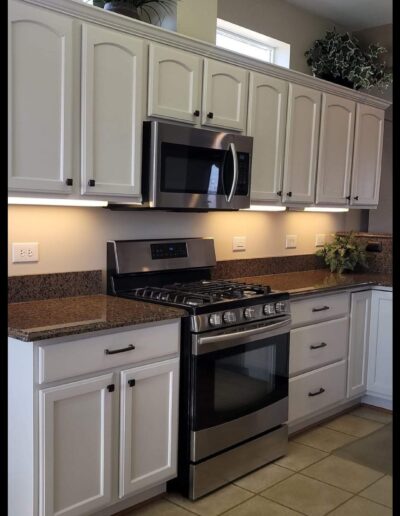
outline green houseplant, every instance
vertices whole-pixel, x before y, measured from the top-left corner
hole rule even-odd
[[[362,49],[358,39],[347,32],[340,33],[335,30],[327,31],[325,37],[314,41],[310,49],[305,52],[307,63],[316,77],[357,89],[368,89],[375,87],[382,90],[388,87],[392,82],[392,73],[386,67],[386,63],[382,61],[380,55],[388,51],[378,43],[369,45],[366,49]]]
[[[355,240],[352,231],[348,234],[344,235],[336,235],[331,243],[327,243],[321,249],[316,252],[316,256],[321,256],[325,259],[325,263],[330,267],[330,271],[342,273],[346,270],[350,270],[353,271],[358,264],[367,268],[366,257],[365,253]]]
[[[93,5],[113,12],[134,18],[144,20],[150,22],[150,24],[155,18],[160,24],[164,15],[170,14],[173,12],[173,8],[178,0],[93,0]]]

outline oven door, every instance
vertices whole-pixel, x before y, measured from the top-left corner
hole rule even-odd
[[[196,461],[278,426],[288,420],[288,380],[290,315],[275,320],[261,323],[247,324],[225,332],[215,332],[194,336],[192,342],[192,363],[191,460]]]

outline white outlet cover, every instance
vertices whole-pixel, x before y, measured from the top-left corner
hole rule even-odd
[[[297,235],[286,235],[286,248],[296,248],[297,246]]]
[[[317,247],[323,246],[325,243],[325,234],[316,234],[315,245]]]
[[[12,259],[13,263],[32,262],[39,262],[39,251],[37,242],[30,242],[26,243],[12,243]]]
[[[245,251],[246,249],[246,236],[235,236],[233,237],[232,246],[232,250],[235,251]]]

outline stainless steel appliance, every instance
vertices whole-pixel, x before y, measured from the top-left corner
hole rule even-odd
[[[273,292],[269,287],[221,280],[212,280],[212,269],[216,264],[213,239],[189,239],[125,241],[112,241],[107,243],[107,290],[109,294],[185,308],[188,315],[182,319],[179,426],[178,478],[168,484],[170,488],[179,490],[191,499],[196,499],[225,484],[285,454],[287,449],[288,389],[289,334],[291,319],[288,293]]]
[[[250,207],[251,156],[254,138],[243,135],[182,126],[170,123],[152,121],[144,122],[143,143],[143,169],[142,174],[144,203],[153,208],[212,210],[236,210]]]

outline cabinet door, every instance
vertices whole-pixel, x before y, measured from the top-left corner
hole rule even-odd
[[[140,191],[142,132],[142,83],[144,75],[144,44],[142,40],[104,28],[83,24],[82,31],[82,194],[106,194],[118,196],[140,196]]]
[[[113,374],[106,375],[46,389],[39,392],[39,454],[40,476],[39,482],[40,498],[40,516],[51,516],[55,515],[78,516],[97,509],[111,502],[111,455],[112,403],[113,393],[108,391],[107,386],[112,384]]]
[[[370,314],[371,291],[364,291],[351,294],[350,331],[349,345],[348,368],[347,397],[351,397],[362,394],[366,391],[367,379],[368,349]]]
[[[296,85],[290,83],[289,90],[285,153],[284,174],[283,201],[287,203],[302,203],[309,204],[314,202],[319,129],[320,125],[320,115],[321,93],[312,89]]]
[[[119,493],[121,497],[137,492],[175,477],[177,472],[177,442],[179,359],[174,359],[163,362],[134,368],[121,372],[120,473],[120,482]]]
[[[392,292],[386,291],[376,291],[372,291],[370,331],[369,348],[367,390],[369,394],[380,396],[387,399],[392,399],[392,349],[393,345],[392,332]]]
[[[9,189],[31,192],[44,192],[67,193],[73,188],[65,183],[67,179],[72,179],[72,150],[73,76],[72,65],[73,19],[20,2],[9,1],[9,103],[9,163]]]
[[[355,102],[330,94],[322,93],[321,127],[319,141],[319,149],[316,196],[316,204],[329,204],[344,205],[348,204],[348,197],[350,193],[350,183],[354,134]]]
[[[378,204],[379,198],[383,137],[384,123],[384,111],[373,107],[361,104],[357,104],[357,110],[355,132],[354,147],[353,166],[351,188],[351,200],[350,204],[354,206],[366,206],[370,205],[375,206]]]
[[[245,131],[247,107],[248,83],[248,74],[247,70],[217,61],[205,59],[204,64],[203,97],[202,124],[208,126]]]
[[[187,122],[194,124],[198,123],[201,109],[201,100],[200,96],[202,65],[202,57],[166,46],[150,44],[149,57],[148,115]]]
[[[282,180],[287,104],[288,82],[260,74],[251,72],[250,77],[248,127],[248,135],[253,137],[252,173],[251,182],[251,201],[280,201],[282,192]]]

